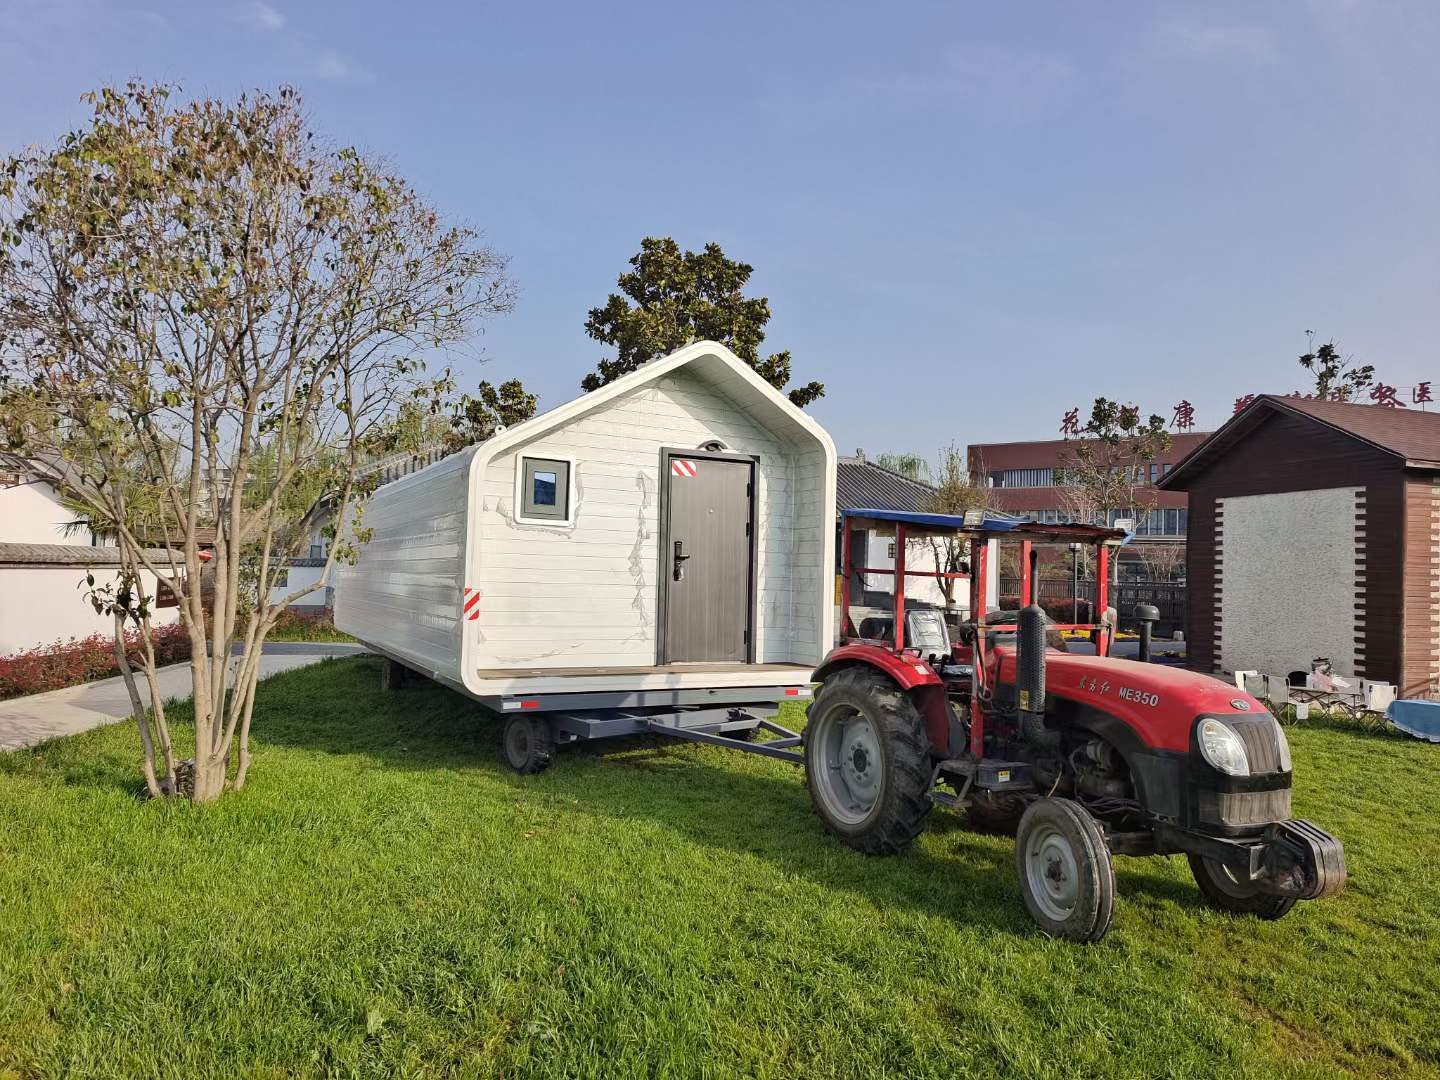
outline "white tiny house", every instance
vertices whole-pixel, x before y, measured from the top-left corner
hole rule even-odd
[[[835,448],[827,432],[726,348],[702,341],[378,490],[364,510],[364,525],[373,531],[356,564],[336,575],[335,623],[383,655],[498,707],[513,708],[524,695],[631,693],[636,704],[659,699],[649,692],[805,686],[832,641],[833,625]]]

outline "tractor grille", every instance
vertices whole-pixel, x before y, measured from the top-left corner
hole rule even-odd
[[[1291,792],[1287,781],[1286,786],[1264,791],[1227,793],[1203,790],[1199,792],[1198,809],[1200,820],[1207,824],[1229,827],[1260,825],[1289,819],[1291,810]],[[1236,732],[1244,745],[1252,776],[1263,776],[1287,771],[1281,757],[1281,733],[1277,722],[1267,713],[1246,716],[1226,715],[1223,720]]]
[[[1280,736],[1277,722],[1267,713],[1251,716],[1227,716],[1223,719],[1237,734],[1244,744],[1252,776],[1284,771],[1280,755]]]
[[[1291,792],[1289,787],[1275,790],[1245,793],[1218,793],[1206,790],[1199,793],[1199,813],[1201,822],[1229,827],[1260,825],[1289,819],[1291,815]]]

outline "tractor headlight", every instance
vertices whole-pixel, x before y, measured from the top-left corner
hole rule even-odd
[[[1248,757],[1243,742],[1233,729],[1218,719],[1207,717],[1201,720],[1198,730],[1198,745],[1205,760],[1218,771],[1234,776],[1248,776],[1250,772]]]

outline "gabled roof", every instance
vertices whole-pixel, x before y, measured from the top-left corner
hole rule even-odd
[[[861,507],[900,511],[922,511],[935,490],[932,486],[857,457],[841,457],[837,462],[836,505],[841,511]]]
[[[1273,395],[1260,395],[1175,466],[1157,485],[1161,489],[1184,490],[1189,482],[1270,415],[1277,413],[1303,418],[1413,465],[1440,468],[1440,412],[1424,412],[1416,409]]]
[[[817,421],[790,401],[725,346],[712,341],[699,341],[652,361],[606,385],[550,409],[412,473],[392,481],[401,486],[431,469],[468,464],[472,471],[482,468],[494,457],[529,442],[617,398],[657,381],[681,367],[688,367],[757,424],[789,444],[820,451],[827,476],[834,469],[835,449],[831,437]]]

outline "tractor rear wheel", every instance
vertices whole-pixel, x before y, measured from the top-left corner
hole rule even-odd
[[[1071,800],[1051,797],[1038,800],[1029,806],[1020,821],[1016,842],[1017,870],[1024,904],[1038,925],[1049,935],[1089,944],[1104,938],[1114,917],[1115,881],[1110,853],[1098,824],[1084,808]]]
[[[1265,894],[1252,882],[1241,882],[1224,864],[1190,853],[1188,860],[1198,886],[1209,907],[1232,914],[1249,914],[1265,920],[1279,919],[1289,912],[1297,902],[1295,898]]]
[[[507,719],[503,733],[502,744],[503,754],[508,765],[517,772],[523,774],[536,774],[547,768],[553,760],[555,745],[554,734],[549,722],[541,717],[514,715]]]
[[[928,796],[932,774],[928,735],[922,718],[907,694],[882,674],[862,667],[840,670],[825,680],[808,710],[808,722],[803,734],[807,783],[814,808],[827,829],[850,847],[868,854],[890,855],[903,851],[922,830],[932,806]]]

